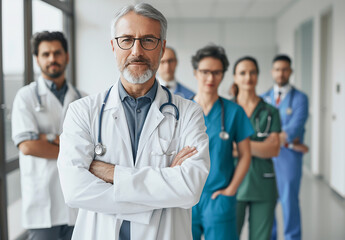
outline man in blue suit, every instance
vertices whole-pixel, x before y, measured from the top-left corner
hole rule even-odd
[[[289,78],[292,73],[291,64],[291,59],[285,55],[277,55],[273,61],[272,75],[275,82],[274,87],[263,95],[264,100],[279,109],[282,123],[282,131],[280,134],[281,147],[279,156],[273,159],[279,196],[283,211],[284,229],[284,240],[301,240],[301,220],[299,202],[299,193],[302,174],[302,159],[303,153],[294,150],[294,144],[299,144],[303,143],[306,122],[308,117],[308,97],[302,92],[298,90],[289,83]],[[275,221],[272,232],[272,240],[277,239],[277,228]]]
[[[180,83],[176,81],[175,74],[175,72],[177,64],[177,60],[176,53],[174,49],[170,47],[166,47],[165,53],[164,54],[161,60],[160,65],[158,70],[159,78],[158,78],[161,84],[162,85],[166,87],[172,92],[177,95],[179,95],[187,99],[190,99],[196,94],[184,86]]]

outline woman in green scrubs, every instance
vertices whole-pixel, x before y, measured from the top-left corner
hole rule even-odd
[[[281,131],[280,119],[278,110],[263,101],[256,93],[255,88],[257,84],[259,70],[257,62],[253,57],[244,57],[235,62],[233,74],[238,90],[236,101],[245,111],[250,120],[255,133],[250,138],[250,144],[252,156],[251,164],[246,176],[238,189],[237,196],[237,229],[239,236],[244,222],[246,209],[249,208],[249,240],[268,240],[270,239],[274,216],[274,212],[277,198],[278,197],[273,163],[271,158],[279,154],[280,146],[278,133]]]

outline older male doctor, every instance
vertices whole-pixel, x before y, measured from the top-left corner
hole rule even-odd
[[[167,22],[164,16],[149,4],[140,3],[134,6],[126,6],[116,14],[113,24],[111,44],[121,73],[120,80],[109,89],[103,92],[76,102],[70,106],[64,124],[58,164],[64,196],[68,206],[80,208],[79,214],[72,239],[94,240],[123,239],[139,240],[192,239],[191,228],[191,207],[198,202],[209,171],[208,139],[201,109],[197,104],[173,95],[159,85],[155,77],[161,57],[165,50]]]

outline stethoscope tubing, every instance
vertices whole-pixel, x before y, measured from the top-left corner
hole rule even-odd
[[[101,130],[102,128],[102,120],[104,109],[108,99],[113,86],[111,86],[108,91],[106,95],[102,104],[102,105],[99,117],[98,137],[98,144],[95,146],[98,147],[104,148],[103,149],[100,154],[96,153],[96,150],[95,153],[97,155],[102,155],[105,153],[105,149],[102,142]],[[161,113],[163,111],[164,107],[168,106],[172,106],[174,109],[176,114],[175,118],[178,122],[179,118],[179,111],[176,105],[172,103],[172,96],[170,92],[166,87],[162,86],[163,89],[167,92],[168,96],[168,102],[165,103],[161,105],[159,109]]]

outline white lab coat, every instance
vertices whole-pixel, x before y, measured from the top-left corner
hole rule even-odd
[[[58,161],[58,165],[63,192],[67,205],[80,208],[72,240],[117,240],[122,220],[131,220],[131,240],[175,240],[181,240],[192,239],[191,230],[191,207],[198,202],[209,171],[209,153],[208,138],[201,108],[195,103],[173,95],[172,100],[179,109],[180,119],[174,129],[176,119],[170,114],[163,115],[158,108],[168,100],[167,94],[159,84],[155,99],[148,113],[140,138],[135,166],[133,161],[129,131],[124,110],[118,94],[118,81],[111,92],[103,113],[102,126],[102,141],[108,150],[103,157],[94,157],[94,147],[97,142],[99,126],[99,114],[106,92],[88,97],[71,104],[67,113],[61,138],[61,146]],[[89,166],[94,158],[116,165],[114,173],[114,184],[106,183],[89,172]],[[196,146],[198,153],[185,161],[181,166],[169,168],[170,164],[178,151],[187,146]],[[165,107],[164,111],[173,110]]]
[[[77,214],[77,209],[72,209],[67,206],[64,201],[59,179],[56,160],[50,160],[23,154],[19,152],[20,169],[21,177],[22,205],[22,221],[23,227],[28,229],[43,228],[49,228],[53,226],[65,224],[74,225]],[[77,93],[73,87],[68,83],[68,89],[66,93],[63,107],[55,96],[48,88],[43,78],[40,77],[37,82],[34,82],[29,85],[25,86],[18,91],[13,104],[12,117],[12,136],[15,137],[22,133],[31,132],[38,134],[42,134],[53,133],[57,135],[61,134],[64,117],[69,103],[79,98]],[[40,112],[34,111],[38,104],[38,99],[36,93],[36,84],[38,84],[38,94],[40,95],[44,111]]]

